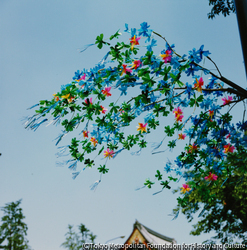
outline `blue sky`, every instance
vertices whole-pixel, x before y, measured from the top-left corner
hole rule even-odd
[[[25,130],[21,119],[33,113],[26,109],[41,100],[52,98],[52,94],[60,90],[60,86],[70,82],[76,70],[93,67],[106,53],[93,47],[82,53],[78,51],[86,44],[94,43],[96,36],[103,32],[107,38],[119,29],[123,31],[125,23],[138,28],[140,23],[147,21],[152,29],[165,36],[170,43],[175,43],[177,52],[183,54],[204,44],[225,77],[244,87],[246,82],[238,29],[235,14],[225,18],[221,16],[209,21],[206,16],[210,9],[207,0],[154,0],[127,0],[123,1],[115,0],[75,0],[71,1],[59,0],[21,0],[0,0],[0,77],[1,99],[0,148],[2,155],[0,159],[0,206],[23,198],[22,206],[28,228],[28,238],[33,249],[38,250],[59,250],[65,238],[68,223],[76,226],[82,223],[97,235],[97,242],[104,243],[110,239],[123,235],[128,237],[136,219],[148,227],[164,235],[175,238],[178,243],[198,243],[209,238],[208,234],[197,237],[189,235],[193,223],[188,223],[183,215],[172,221],[171,213],[176,204],[176,198],[167,190],[156,196],[151,195],[158,189],[134,191],[142,186],[145,179],[152,176],[157,168],[163,169],[167,158],[175,156],[177,152],[156,155],[152,155],[149,149],[139,157],[131,156],[129,152],[124,152],[115,159],[109,162],[110,171],[102,180],[96,191],[91,191],[90,186],[100,177],[96,168],[85,170],[76,180],[72,180],[69,169],[56,166],[56,149],[54,140],[62,128],[41,126],[36,132]],[[114,241],[114,243],[123,243],[123,239]],[[164,46],[161,40],[157,40],[160,46]],[[65,145],[69,139],[65,138]]]

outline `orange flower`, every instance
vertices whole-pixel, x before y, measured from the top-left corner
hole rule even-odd
[[[95,147],[98,142],[95,138],[96,137],[91,137],[91,139],[90,140],[93,145],[94,145]]]
[[[126,64],[124,64],[122,65],[123,69],[121,75],[128,73],[127,72],[131,73],[132,71],[129,67],[128,69]]]
[[[198,90],[196,91],[202,92],[202,87],[204,83],[202,76],[199,80],[199,82],[196,77],[196,83],[194,84],[194,88]]]
[[[133,65],[132,69],[133,67],[135,70],[141,65],[141,61],[139,60],[134,60]]]
[[[71,95],[71,97],[67,99],[70,104],[75,98],[76,97],[72,97]]]
[[[187,153],[192,153],[198,150],[198,146],[193,143],[193,145],[189,145],[189,149]]]
[[[107,158],[107,156],[110,160],[113,156],[114,154],[114,151],[112,150],[110,151],[108,147],[106,151],[104,151],[104,158]]]
[[[57,93],[53,94],[53,95],[56,102],[59,101],[59,96],[58,98]]]
[[[84,138],[88,138],[88,135],[89,131],[83,131],[83,136]]]
[[[212,120],[213,114],[214,116],[214,111],[209,110],[209,116]]]
[[[137,127],[137,131],[141,131],[141,133],[146,132],[147,132],[147,127],[146,129],[147,123],[145,124],[141,123],[137,123],[140,125],[138,126]]]
[[[131,49],[132,51],[135,45],[139,45],[139,42],[138,42],[140,39],[140,37],[136,37],[135,34],[130,40],[131,45],[132,43],[131,47]]]
[[[186,136],[186,135],[181,133],[178,135],[178,139],[184,140]]]
[[[187,192],[189,192],[191,189],[188,184],[182,184],[181,192],[184,194]]]

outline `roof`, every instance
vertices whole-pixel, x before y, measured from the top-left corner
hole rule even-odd
[[[173,238],[168,237],[161,234],[143,225],[136,220],[136,221],[133,226],[133,231],[126,242],[126,243],[131,244],[136,237],[138,237],[140,241],[141,242],[145,241],[146,243],[155,244],[176,244],[176,240]]]

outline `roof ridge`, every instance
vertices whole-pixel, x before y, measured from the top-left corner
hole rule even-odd
[[[169,241],[172,243],[175,239],[173,238],[168,237],[157,232],[145,226],[136,220],[135,225],[134,223],[134,227],[143,226],[148,232],[149,233],[155,236],[164,240]]]

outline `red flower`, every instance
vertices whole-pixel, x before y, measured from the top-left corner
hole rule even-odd
[[[111,87],[106,87],[103,91],[102,89],[102,93],[106,96],[108,97],[111,96],[110,89],[111,91]]]
[[[88,138],[88,135],[89,131],[83,131],[83,136],[84,138]]]
[[[131,47],[131,49],[132,51],[135,45],[139,45],[139,42],[137,41],[139,41],[141,37],[136,37],[135,34],[130,40],[131,45],[132,43]]]
[[[181,192],[184,194],[187,192],[189,192],[191,189],[188,184],[182,184]]]
[[[175,108],[173,112],[175,114],[175,118],[178,123],[178,121],[182,122],[182,118],[185,117],[181,114],[183,114],[182,109],[181,111],[180,107],[176,108]]]
[[[141,133],[146,132],[147,132],[147,127],[146,129],[147,123],[145,124],[141,123],[137,123],[140,125],[138,126],[137,127],[137,131],[141,131]]]
[[[232,96],[228,96],[228,98],[224,97],[223,99],[222,97],[223,105],[227,105],[228,104],[233,100]]]
[[[199,80],[199,82],[196,77],[196,83],[194,84],[194,88],[198,90],[200,92],[202,92],[202,87],[204,83],[202,76]]]
[[[165,63],[170,62],[172,56],[171,55],[172,51],[170,50],[166,50],[165,54],[160,54],[160,55],[164,61]]]
[[[217,175],[213,174],[210,172],[209,171],[209,175],[203,178],[206,180],[211,181],[216,181],[218,177]]]
[[[184,140],[186,136],[187,135],[181,133],[177,136],[179,136],[178,139]]]
[[[122,65],[123,69],[121,75],[125,73],[126,75],[127,72],[131,73],[132,71],[129,67],[128,69],[126,64],[124,64]]]
[[[233,153],[233,152],[235,148],[235,147],[230,145],[230,143],[228,143],[228,144],[224,146],[224,153],[230,153],[228,152],[232,153]]]

